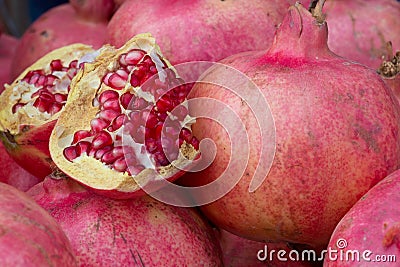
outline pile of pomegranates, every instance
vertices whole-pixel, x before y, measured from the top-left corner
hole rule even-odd
[[[250,1],[168,0],[69,0],[69,2],[49,10],[32,23],[20,40],[0,32],[0,59],[2,63],[0,97],[0,246],[3,250],[0,266],[366,266],[370,260],[392,266],[400,253],[399,199],[400,155],[400,2],[393,0],[366,1],[358,0]]]

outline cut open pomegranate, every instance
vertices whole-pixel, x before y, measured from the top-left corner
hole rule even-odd
[[[81,44],[74,44],[53,51],[40,59],[22,73],[17,78],[11,85],[6,85],[5,90],[0,97],[0,128],[1,132],[0,136],[7,150],[20,165],[33,174],[42,179],[52,171],[52,162],[50,156],[48,145],[49,136],[62,109],[66,102],[68,94],[70,90],[70,83],[82,65],[81,63],[94,60],[99,51],[95,51],[89,46]]]
[[[50,138],[50,153],[56,165],[66,174],[87,186],[111,197],[125,198],[141,194],[140,186],[157,186],[157,180],[164,179],[174,180],[184,173],[183,168],[192,164],[198,154],[199,142],[191,133],[190,125],[194,121],[188,114],[186,98],[191,86],[183,83],[167,60],[163,58],[151,34],[141,34],[134,37],[118,50],[108,45],[94,63],[85,64],[82,72],[77,75],[63,113],[60,117]]]

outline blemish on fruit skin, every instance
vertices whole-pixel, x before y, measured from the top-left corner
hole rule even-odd
[[[45,30],[40,33],[41,36],[46,38],[47,36],[48,38],[48,32]]]
[[[383,246],[385,247],[389,247],[393,245],[394,243],[400,250],[400,222],[397,222],[386,231],[382,241]],[[387,224],[385,222],[384,227],[385,230],[387,228]]]

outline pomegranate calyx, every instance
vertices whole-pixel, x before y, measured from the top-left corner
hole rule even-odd
[[[304,58],[321,59],[329,57],[332,53],[330,52],[327,44],[328,34],[327,24],[323,18],[322,11],[322,7],[323,1],[319,1],[313,11],[314,14],[311,13],[298,2],[294,5],[290,7],[280,26],[277,31],[273,44],[267,53],[269,56],[273,56],[283,64],[284,58]]]
[[[377,72],[382,76],[386,78],[393,78],[397,76],[400,72],[400,51],[397,51],[395,56],[392,57],[387,60],[383,61]]]
[[[325,1],[326,0],[314,0],[310,2],[310,5],[309,10],[318,23],[321,24],[325,23],[325,17],[326,19],[325,13],[324,15],[322,11]]]

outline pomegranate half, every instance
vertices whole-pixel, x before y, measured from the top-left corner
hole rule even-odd
[[[243,237],[261,241],[283,241],[302,244],[321,249],[326,246],[335,226],[356,201],[374,185],[400,166],[400,107],[393,94],[376,72],[362,65],[347,60],[332,53],[327,46],[328,29],[321,13],[323,1],[319,1],[312,14],[299,3],[291,7],[276,34],[273,45],[268,51],[250,52],[234,55],[224,60],[205,74],[202,81],[195,85],[189,98],[195,100],[200,97],[224,102],[224,109],[231,108],[243,122],[243,127],[247,130],[243,134],[236,128],[227,133],[218,123],[206,118],[198,118],[193,126],[193,134],[200,140],[207,138],[214,140],[217,150],[214,162],[204,171],[186,175],[184,182],[195,186],[207,184],[216,179],[229,167],[234,175],[238,175],[240,180],[232,190],[217,200],[200,208],[215,225]],[[228,135],[234,140],[247,140],[240,144],[244,147],[249,144],[249,158],[245,153],[231,154],[232,147]],[[266,146],[275,146],[275,151],[271,155],[271,168],[267,169],[268,165],[261,170],[257,167],[268,159],[261,153]],[[272,115],[272,122],[261,127],[255,115],[260,117],[268,105]],[[240,71],[250,79],[247,84],[230,73],[229,68]],[[208,107],[200,104],[191,106],[191,116]],[[267,171],[254,185],[253,177],[256,171]],[[236,92],[217,85],[229,83]],[[233,159],[246,167],[230,164]],[[208,196],[198,196],[199,204]],[[263,139],[274,133],[275,139]],[[216,115],[223,110],[213,110]],[[259,88],[249,87],[253,83]]]
[[[134,37],[118,50],[108,45],[92,64],[86,63],[71,85],[73,89],[70,94],[63,113],[60,116],[50,138],[50,152],[55,164],[67,175],[87,186],[109,196],[120,198],[130,197],[141,192],[139,185],[157,188],[157,180],[175,179],[183,174],[182,168],[191,165],[198,153],[198,140],[192,136],[190,128],[191,121],[185,100],[190,87],[184,84],[161,53],[151,34],[141,34]]]
[[[42,179],[47,175],[52,172],[54,166],[50,157],[49,146],[49,140],[50,134],[60,113],[66,101],[70,86],[71,81],[78,71],[83,62],[89,60],[94,60],[96,53],[91,47],[81,44],[76,44],[57,49],[37,61],[18,76],[16,80],[10,85],[6,85],[5,90],[0,96],[0,137],[5,147],[14,160],[29,172]]]

